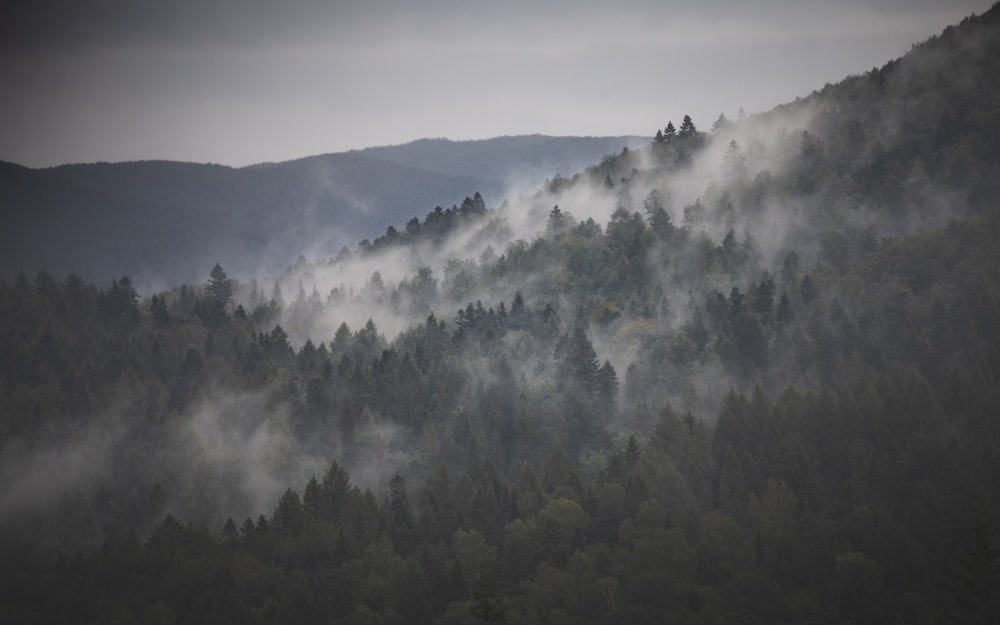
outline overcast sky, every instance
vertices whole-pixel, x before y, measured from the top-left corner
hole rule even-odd
[[[168,159],[241,165],[434,137],[473,139],[509,134],[593,135],[648,134],[689,112],[698,126],[707,128],[719,113],[759,112],[904,54],[911,46],[971,13],[986,11],[993,0],[663,0],[659,1],[395,0],[320,1],[316,0],[16,0],[6,5],[0,27],[0,159],[37,167],[76,162]]]

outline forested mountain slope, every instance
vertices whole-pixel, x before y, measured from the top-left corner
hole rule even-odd
[[[838,83],[762,116],[719,120],[702,133],[690,118],[657,130],[647,148],[620,151],[570,178],[554,178],[534,195],[494,208],[478,193],[450,209],[432,210],[330,259],[301,260],[271,280],[232,281],[220,266],[204,268],[206,284],[178,286],[141,300],[126,276],[100,288],[72,275],[59,282],[46,273],[0,283],[0,389],[3,615],[18,622],[84,621],[337,623],[994,622],[998,619],[1000,474],[1000,213],[996,132],[1000,119],[1000,4],[880,69]]]
[[[32,275],[43,269],[58,275],[74,272],[96,282],[127,272],[143,290],[197,280],[205,265],[220,261],[239,270],[240,277],[279,271],[301,254],[330,255],[393,222],[398,226],[414,212],[440,205],[448,208],[476,190],[495,198],[557,174],[571,174],[606,154],[634,144],[636,137],[585,138],[532,136],[465,142],[426,140],[403,145],[325,155],[235,169],[218,165],[168,162],[146,162],[82,164],[35,170],[0,162],[0,274],[10,280],[22,271]]]

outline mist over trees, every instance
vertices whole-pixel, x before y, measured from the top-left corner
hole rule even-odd
[[[0,276],[10,282],[20,270],[32,276],[42,269],[61,276],[73,272],[90,281],[103,283],[126,272],[142,290],[160,289],[202,279],[204,267],[222,259],[232,275],[245,278],[278,272],[301,255],[334,255],[339,248],[390,225],[414,209],[452,202],[475,189],[495,199],[535,189],[552,172],[575,173],[610,151],[642,143],[642,137],[552,137],[535,135],[472,141],[428,140],[235,168],[209,164],[156,161],[78,164],[36,170],[0,161],[0,248]],[[102,241],[96,253],[91,241]]]
[[[44,272],[0,282],[0,612],[10,622],[654,623],[679,622],[983,623],[998,620],[1000,441],[1000,161],[997,110],[1000,68],[1000,6],[916,47],[905,57],[760,116],[721,115],[712,123],[686,117],[652,130],[648,147],[618,151],[570,178],[552,177],[536,194],[494,208],[481,193],[393,226],[329,258],[301,259],[280,275],[240,282],[222,258],[200,281],[141,296],[127,275],[96,286],[71,273],[61,281]]]

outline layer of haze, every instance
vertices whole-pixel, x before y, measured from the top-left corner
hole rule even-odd
[[[991,0],[884,0],[630,1],[618,3],[576,2],[339,1],[297,0],[285,3],[226,0],[155,2],[147,0],[37,0],[0,22],[0,159],[37,167],[79,162],[168,159],[241,165],[406,141],[429,136],[470,139],[512,134],[591,135],[647,134],[688,112],[704,126],[721,113],[762,111],[852,73],[860,73],[906,52],[910,46],[973,12],[985,11]]]

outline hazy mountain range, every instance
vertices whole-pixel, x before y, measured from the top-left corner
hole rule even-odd
[[[279,274],[232,282],[225,272],[250,272],[254,249],[243,250],[247,266],[194,267],[195,281],[140,295],[129,280],[60,279],[45,273],[0,281],[0,557],[0,622],[531,624],[578,623],[1000,623],[1000,490],[1000,81],[1000,2],[878,68],[823,87],[771,112],[733,120],[663,120],[644,148],[621,151],[492,209],[477,198],[440,211],[418,206],[396,217],[361,211],[386,170],[410,199],[443,169],[468,182],[478,173],[476,147],[436,141],[383,149],[242,169],[160,163],[173,178],[156,178],[157,164],[62,167],[79,190],[131,180],[100,197],[121,207],[161,193],[161,203],[90,226],[83,211],[57,222],[83,246],[113,245],[140,257],[151,240],[163,240],[147,259],[200,261],[220,243],[253,236],[257,249],[308,235],[327,212],[305,221],[308,189],[359,190],[344,202],[372,225],[345,253],[298,262]],[[169,207],[196,196],[220,211],[211,218],[190,210],[181,229]],[[255,223],[215,178],[243,181],[236,199],[260,208]],[[46,238],[44,221],[38,221],[18,231],[25,240]],[[20,190],[39,172],[7,167]],[[502,162],[507,149],[495,141],[487,161]],[[35,194],[70,193],[35,181]],[[348,170],[340,161],[384,164]]]
[[[278,271],[300,253],[326,255],[381,233],[389,224],[400,226],[414,216],[422,217],[437,206],[449,207],[478,191],[493,205],[522,190],[531,190],[550,176],[572,174],[609,154],[649,142],[639,137],[553,137],[534,135],[459,142],[442,139],[425,139],[406,144],[309,157],[285,162],[260,164],[237,169],[218,165],[157,161],[81,164],[34,170],[9,163],[0,163],[0,274],[11,280],[20,271],[32,276],[42,269],[60,278],[71,271],[98,283],[126,273],[142,288],[200,279],[215,261],[223,262],[235,276]]]

